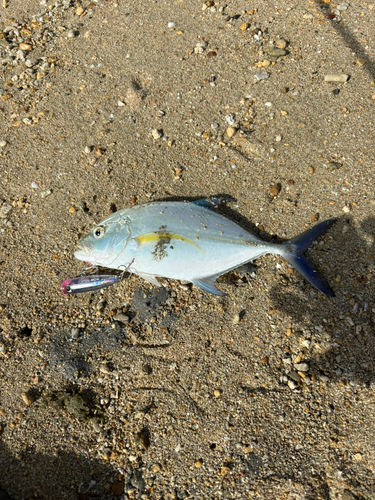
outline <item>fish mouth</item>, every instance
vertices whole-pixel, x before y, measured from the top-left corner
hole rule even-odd
[[[95,261],[95,257],[91,257],[91,255],[93,248],[89,246],[79,243],[77,244],[77,249],[74,253],[75,258],[76,258],[85,262],[92,263],[96,262]]]

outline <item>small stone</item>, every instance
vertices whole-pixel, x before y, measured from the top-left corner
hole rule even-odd
[[[71,331],[70,336],[73,340],[77,340],[79,338],[80,334],[80,329],[78,328],[72,328]]]
[[[288,380],[287,384],[290,389],[293,390],[297,387],[297,384],[291,380]]]
[[[271,65],[271,62],[268,60],[264,60],[263,62],[262,60],[261,66],[263,67],[267,67]]]
[[[357,453],[353,455],[353,460],[357,461],[358,462],[362,461],[362,455],[361,453]]]
[[[150,442],[148,434],[145,430],[141,430],[140,432],[137,432],[135,436],[138,442],[140,443],[144,450],[148,450],[150,446]]]
[[[228,475],[231,471],[232,470],[228,467],[221,467],[220,471],[220,475],[223,476],[224,476]]]
[[[297,383],[301,381],[301,377],[299,376],[297,372],[293,371],[291,371],[288,375],[293,381],[297,382]]]
[[[93,149],[95,150],[94,151],[97,156],[102,156],[104,154],[105,150],[101,148],[97,147]]]
[[[28,392],[22,392],[21,395],[21,397],[27,406],[30,406],[35,400],[33,396]]]
[[[269,189],[271,193],[272,196],[275,197],[278,195],[281,190],[281,185],[280,183],[276,183],[276,184],[270,186]]]
[[[151,133],[154,140],[160,140],[163,135],[163,130],[161,129],[153,129]]]
[[[238,324],[240,320],[240,316],[239,314],[235,314],[232,321],[233,324],[236,325]]]
[[[4,101],[5,101],[11,98],[12,96],[9,94],[4,94],[1,96],[1,100]]]
[[[240,29],[241,31],[245,31],[249,28],[249,24],[245,22],[241,24]]]
[[[335,82],[344,83],[349,79],[349,75],[345,74],[327,74],[329,75],[325,75],[324,80],[326,82]]]
[[[117,103],[118,107],[122,107],[126,106],[125,102],[124,102],[120,100],[119,99]]]
[[[332,92],[333,95],[338,95],[340,93],[340,89],[334,89]]]
[[[254,451],[253,447],[249,446],[245,447],[243,451],[245,453],[243,454],[248,454],[253,452]]]
[[[275,137],[275,141],[278,142],[280,142],[282,140],[282,136],[280,135],[276,135]]]
[[[152,471],[155,472],[160,472],[162,470],[162,466],[161,468],[160,464],[156,464],[152,466]]]
[[[255,80],[258,81],[264,80],[269,78],[269,73],[265,72],[258,72],[260,73],[255,73],[254,76]]]
[[[221,397],[220,396],[221,394],[219,390],[214,390],[213,394],[215,398]]]
[[[91,147],[93,146],[85,146],[84,151],[85,154],[90,154],[93,148]]]
[[[3,140],[1,140],[0,143],[0,148],[4,148],[7,144],[7,141]]]
[[[30,59],[26,59],[25,64],[28,68],[30,68],[34,66],[38,63],[38,59],[34,58],[28,58]]]
[[[99,369],[100,373],[105,374],[110,374],[111,372],[111,371],[108,365],[106,364],[102,364],[104,365],[101,365]]]
[[[345,213],[349,213],[351,209],[350,206],[346,205],[342,208],[342,211]]]
[[[4,219],[7,218],[7,217],[9,213],[12,209],[12,206],[10,205],[3,205],[0,209],[0,218]]]
[[[80,5],[76,10],[76,12],[75,12],[77,16],[82,16],[83,12],[84,14],[84,10]]]
[[[287,328],[286,330],[286,334],[287,336],[291,336],[292,334],[292,329],[291,328]]]
[[[356,60],[356,64],[360,66],[364,66],[362,65],[366,64],[367,60],[364,58],[359,58]]]
[[[68,211],[71,215],[72,214],[76,213],[76,209],[72,206],[71,206]]]
[[[286,50],[275,47],[270,47],[269,50],[269,55],[270,57],[274,57],[276,58],[285,56],[287,54]]]
[[[129,318],[126,314],[120,313],[113,316],[113,320],[116,321],[117,321],[125,325],[127,325],[129,322]]]
[[[279,39],[275,41],[275,46],[280,49],[285,49],[287,45],[287,42],[283,39]]]
[[[35,189],[39,188],[38,187],[37,183],[33,182],[31,184],[31,188]]]
[[[119,496],[123,494],[124,490],[124,483],[120,481],[116,480],[112,485],[112,491],[115,496]]]
[[[202,460],[197,460],[194,464],[196,468],[200,468],[202,466],[203,462]]]
[[[197,43],[195,49],[194,47],[194,52],[198,54],[203,54],[208,45],[209,44],[203,41],[201,41]]]
[[[269,356],[267,356],[263,358],[262,357],[261,362],[262,364],[267,365],[269,364]]]
[[[309,365],[306,363],[296,363],[295,365],[294,363],[294,367],[297,371],[304,372],[308,372],[309,370]]]
[[[344,4],[338,4],[336,8],[338,9],[336,10],[343,11],[348,9],[348,4],[342,3]]]
[[[227,128],[226,133],[229,138],[232,138],[237,132],[237,128],[232,126]]]
[[[33,48],[34,47],[30,44],[26,43],[20,43],[19,45],[19,49],[22,51],[31,51]]]
[[[73,30],[69,30],[67,33],[67,37],[73,39],[71,38],[75,38],[77,36],[77,32]]]
[[[172,28],[175,27],[175,22],[169,22],[168,24],[168,28]]]

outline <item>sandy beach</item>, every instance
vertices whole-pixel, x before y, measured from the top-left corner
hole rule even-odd
[[[375,498],[375,338],[374,216],[375,2],[294,1],[108,0],[44,1],[5,0],[0,7],[0,500],[82,500],[99,499],[179,500],[236,499],[295,500],[371,500]],[[85,265],[72,255],[82,235],[116,210],[159,200],[193,200],[222,196],[234,199],[216,210],[267,242],[284,242],[325,219],[337,218],[336,224],[307,251],[337,295],[329,298],[311,286],[280,256],[265,255],[244,269],[221,276],[217,284],[226,297],[213,296],[189,283],[162,279],[160,289],[134,275],[104,290],[68,296],[61,293],[61,281],[80,275]]]

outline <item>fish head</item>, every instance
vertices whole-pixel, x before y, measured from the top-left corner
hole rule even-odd
[[[111,267],[111,264],[125,251],[131,236],[131,229],[130,222],[127,217],[121,216],[120,212],[113,214],[96,226],[80,239],[77,245],[77,249],[74,253],[75,257],[94,266]]]

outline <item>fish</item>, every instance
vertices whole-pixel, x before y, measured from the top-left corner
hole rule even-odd
[[[96,290],[110,286],[114,284],[121,279],[121,276],[105,275],[91,275],[89,276],[83,276],[65,280],[62,284],[61,288],[64,294],[73,294],[91,291],[96,291]]]
[[[160,288],[158,277],[187,281],[212,294],[220,296],[226,295],[215,284],[217,278],[265,254],[275,254],[283,257],[313,286],[328,296],[334,297],[335,295],[329,284],[305,255],[306,250],[316,239],[325,234],[338,219],[331,219],[322,222],[284,243],[271,243],[262,240],[233,221],[214,210],[222,200],[216,198],[190,202],[162,201],[133,206],[113,213],[88,232],[79,242],[74,257],[91,265],[126,271],[139,276]]]

